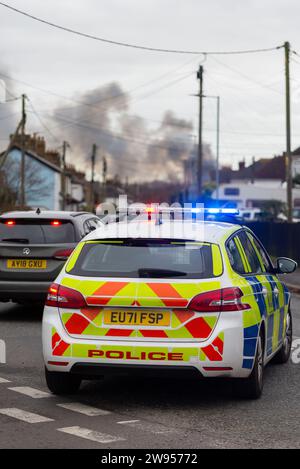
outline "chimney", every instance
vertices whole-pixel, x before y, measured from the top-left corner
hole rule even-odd
[[[59,166],[60,166],[60,156],[58,152],[54,150],[47,150],[44,155],[44,158],[56,165]]]
[[[46,156],[45,155],[46,148],[46,144],[44,138],[42,137],[37,137],[35,141],[35,150],[38,155],[42,157]]]
[[[240,171],[245,169],[245,160],[241,161],[239,163],[239,169]]]
[[[251,174],[251,183],[254,184],[255,180],[255,157],[252,158]]]

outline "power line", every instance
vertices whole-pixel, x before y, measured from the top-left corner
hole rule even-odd
[[[156,82],[161,80],[166,77],[170,75],[173,75],[174,73],[182,68],[198,59],[193,57],[192,61],[190,59],[174,69],[173,69],[146,82],[124,92],[114,96],[100,99],[100,100],[93,101],[93,103],[83,103],[83,102],[79,105],[88,106],[95,106],[104,102],[124,97],[133,93],[138,90],[148,86]],[[203,62],[205,62],[206,58],[207,57],[204,57]],[[136,100],[141,98],[134,98]],[[65,99],[69,99],[71,98],[67,98]],[[98,106],[97,109],[99,109]]]
[[[56,118],[73,125],[95,132],[106,135],[113,138],[122,140],[135,143],[140,144],[147,147],[153,147],[169,151],[174,151],[174,147],[166,146],[160,144],[150,143],[147,142],[143,140],[139,140],[132,138],[127,137],[120,135],[118,135],[100,126],[95,127],[90,125],[86,125],[83,123],[78,122],[70,120],[71,119],[67,120],[64,116],[56,116]]]
[[[2,104],[11,103],[17,101],[21,99],[21,97],[14,97],[16,98],[12,98],[7,100],[3,103],[0,104]]]
[[[158,48],[123,42],[109,39],[78,31],[49,21],[33,15],[12,6],[3,2],[0,2],[0,6],[1,5],[6,8],[31,19],[57,29],[65,31],[69,33],[73,34],[90,39],[110,44],[131,48],[150,51],[154,52],[173,53],[179,54],[208,55],[233,55],[242,54],[257,53],[273,51],[283,47],[284,46],[278,46],[270,48],[258,49],[241,50],[227,51],[200,51],[182,50],[172,49]]]
[[[4,120],[12,117],[16,115],[18,115],[20,114],[16,112],[5,116],[0,117],[0,120]]]
[[[52,137],[52,138],[58,142],[60,142],[60,139],[55,135],[52,132],[48,127],[43,121],[39,114],[35,109],[31,100],[28,97],[28,100],[34,114],[38,119],[42,126]]]
[[[192,71],[179,77],[174,80],[170,81],[163,85],[141,96],[138,96],[134,98],[130,98],[126,101],[133,103],[145,99],[158,93],[162,90],[169,88],[174,85],[192,76],[196,72]],[[92,108],[98,112],[96,113],[104,113],[110,108],[106,107],[98,107],[99,102],[101,104],[102,101],[95,101],[91,103],[81,103],[77,108],[77,110],[79,106],[84,106]],[[64,107],[59,109],[62,112],[70,110],[74,110],[74,107]],[[144,119],[149,121],[158,122],[162,122],[156,120],[148,119]],[[131,114],[127,114],[127,116],[132,117],[137,117]],[[119,96],[126,97],[126,92]],[[109,99],[116,99],[117,97],[106,98]],[[48,110],[48,109],[43,109],[43,111]]]
[[[173,150],[172,148],[168,147],[151,144],[147,144],[146,142],[119,136],[110,132],[106,131],[103,132],[103,129],[101,129],[101,132],[114,138],[121,139],[127,141],[133,142],[147,146],[154,146],[162,149],[169,150]],[[32,102],[28,97],[28,100],[32,109],[33,110],[28,112],[33,112],[39,120],[44,129],[56,140],[60,142],[60,139],[57,138],[43,121],[33,106]],[[130,162],[136,166],[136,164],[140,163],[144,165],[152,165],[152,163],[150,162],[142,161],[138,161],[131,159],[126,158],[122,158],[122,162],[123,164],[127,164],[127,162]],[[89,126],[89,127],[83,124],[80,125],[80,126],[92,131],[97,131],[97,129]],[[74,125],[78,125],[78,123],[74,122]]]
[[[246,80],[264,88],[270,91],[272,91],[278,94],[283,94],[278,91],[270,87],[270,85],[262,83],[252,78],[230,66],[219,60],[214,57],[211,58],[217,63],[223,66],[232,72],[239,75],[240,76]]]
[[[297,64],[300,65],[300,62],[294,58],[292,56],[291,60],[292,62]]]
[[[63,99],[71,101],[80,106],[84,106],[94,108],[99,112],[99,108],[98,105],[106,101],[117,99],[121,97],[125,97],[127,94],[133,92],[131,91],[122,93],[118,95],[105,98],[101,100],[96,101],[89,103],[77,100],[73,98],[62,95],[54,92],[48,89],[41,88],[24,81],[10,77],[0,72],[0,76],[11,80],[29,87],[49,95],[49,94]],[[189,72],[186,76],[186,74],[182,77],[167,83],[161,87],[149,93],[150,96],[158,92],[162,89],[166,88],[191,76],[195,72]],[[146,86],[152,82],[159,80],[161,78],[156,78],[145,84],[138,86],[133,90]],[[148,95],[148,94],[143,96],[130,99],[130,101],[136,102],[140,99],[145,99]],[[71,111],[74,107],[67,107],[65,108],[61,108],[62,111],[70,109]],[[169,72],[163,76],[166,76],[174,72]],[[104,106],[103,111],[107,110],[108,108]],[[154,123],[159,121],[152,120]],[[150,121],[151,119],[145,119]],[[134,115],[131,116],[134,117]]]
[[[231,131],[229,131],[231,130],[222,130],[221,134],[228,134],[241,135],[245,135],[254,136],[252,135],[264,137],[270,136],[268,137],[274,137],[281,138],[285,136],[285,134],[276,133],[254,132]],[[215,129],[213,128],[204,127],[204,130],[208,132],[215,132]],[[300,134],[294,134],[294,136],[300,137]]]
[[[0,84],[6,93],[8,93],[11,97],[10,99],[6,99],[4,103],[8,103],[16,101],[20,99],[22,97],[18,97],[8,90],[8,89],[5,85],[5,83],[4,85],[0,79]]]
[[[145,99],[159,92],[164,89],[172,86],[182,81],[191,76],[194,72],[192,72],[168,83],[157,89],[141,97],[135,99]],[[89,107],[93,108],[99,112],[99,108],[94,104],[86,104],[88,103],[84,104]],[[152,121],[161,124],[164,122],[162,121],[155,120],[149,119],[143,119],[145,120]],[[63,108],[59,110],[63,112],[69,109],[74,109],[72,108]],[[136,117],[136,115],[126,114],[126,116],[131,117]],[[72,122],[71,126],[75,124],[77,122],[73,120],[70,122]],[[67,124],[63,126],[64,128],[70,126],[70,124]],[[82,122],[82,120],[79,120],[78,123]],[[43,112],[46,110],[44,109],[41,111]],[[62,128],[62,125],[58,127]],[[36,113],[39,112],[35,110]],[[42,125],[45,127],[44,123]],[[50,132],[48,128],[47,131],[49,131]],[[105,110],[104,108],[103,111]]]
[[[73,126],[79,124],[84,124],[86,129],[96,130],[96,128],[92,122],[86,120],[84,121],[77,121],[71,119],[67,116],[58,115],[55,117],[68,123],[65,125],[56,125],[52,128],[64,128],[68,126]],[[275,133],[267,132],[252,132],[248,131],[248,132],[243,131],[231,130],[226,130],[222,129],[222,134],[246,135],[252,136],[254,135],[264,137],[275,137],[279,138],[284,137],[284,134]],[[204,127],[204,130],[208,132],[215,132],[215,129],[213,128]],[[53,117],[49,115],[49,118],[53,119]],[[300,137],[300,133],[299,135],[293,134],[296,136]],[[162,121],[154,121],[157,122],[162,123]]]
[[[155,90],[144,95],[140,97],[135,98],[132,100],[131,98],[130,102],[134,102],[145,99],[154,95],[155,94],[159,93],[159,92],[176,84],[195,74],[195,71],[191,72],[190,72],[182,77],[176,79],[171,81],[164,85],[163,85]]]

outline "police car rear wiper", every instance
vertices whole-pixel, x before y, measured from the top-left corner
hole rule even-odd
[[[147,268],[140,268],[142,269],[138,269],[138,271],[139,277],[144,278],[159,278],[168,277],[185,276],[188,274],[185,272],[175,270]]]
[[[2,242],[11,242],[16,243],[29,244],[29,239],[25,238],[5,238],[7,239],[2,239]]]

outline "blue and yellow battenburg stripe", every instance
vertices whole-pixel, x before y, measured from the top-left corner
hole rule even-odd
[[[258,276],[248,275],[244,279],[250,286],[257,306],[251,305],[252,309],[243,313],[244,331],[243,362],[243,368],[252,368],[256,351],[256,347],[260,324],[262,319],[266,321],[266,348],[267,356],[272,354],[278,348],[282,342],[285,328],[286,308],[288,307],[289,296],[288,291],[284,285],[273,275],[256,275]],[[268,292],[264,295],[264,287]],[[246,290],[243,294],[247,295]],[[247,300],[251,298],[251,294]]]

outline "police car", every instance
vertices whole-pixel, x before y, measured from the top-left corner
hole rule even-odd
[[[213,377],[232,378],[233,388],[239,396],[256,399],[262,394],[264,367],[272,358],[278,363],[286,363],[290,356],[292,337],[292,320],[289,291],[276,274],[293,272],[298,265],[292,259],[278,258],[274,267],[262,244],[251,230],[238,224],[215,220],[200,222],[192,220],[164,220],[149,216],[146,220],[131,221],[129,230],[127,223],[112,224],[91,233],[80,242],[49,290],[43,317],[43,349],[48,387],[55,394],[76,393],[82,380],[100,377],[112,372],[129,373],[139,370],[164,371],[193,372],[200,377]]]

